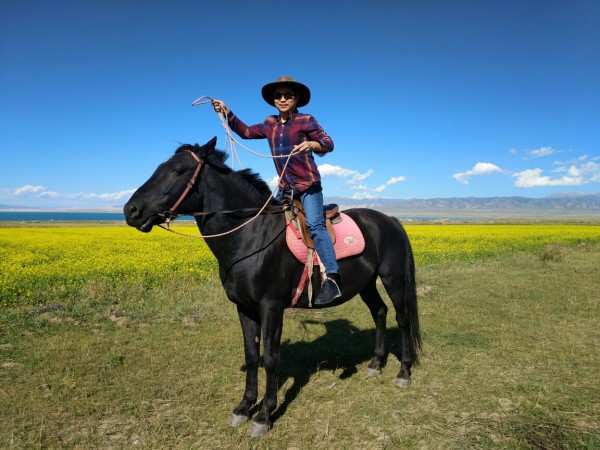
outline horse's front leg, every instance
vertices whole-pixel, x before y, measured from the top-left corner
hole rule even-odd
[[[261,331],[259,318],[251,314],[238,306],[238,315],[242,327],[244,342],[245,361],[246,371],[246,383],[244,395],[241,402],[233,411],[229,418],[228,423],[232,426],[236,427],[241,425],[247,421],[250,415],[250,408],[256,403],[258,395],[258,372],[260,348],[260,335]]]
[[[277,380],[277,373],[280,355],[280,348],[283,320],[283,314],[284,308],[278,304],[269,304],[261,307],[261,320],[264,343],[264,363],[266,374],[266,387],[264,399],[259,412],[253,421],[248,432],[254,437],[258,437],[263,435],[269,431],[272,425],[272,420],[271,416],[277,405],[277,393],[278,389]]]

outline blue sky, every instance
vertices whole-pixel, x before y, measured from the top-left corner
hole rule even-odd
[[[326,196],[408,198],[513,196],[542,197],[555,194],[600,193],[600,1],[593,1],[358,0],[285,2],[275,1],[75,1],[5,0],[0,5],[0,205],[72,208],[120,206],[181,143],[204,143],[215,135],[222,149],[226,133],[210,105],[191,107],[192,100],[204,95],[222,99],[248,124],[260,122],[273,110],[260,97],[260,87],[281,75],[290,75],[311,87],[312,101],[302,111],[313,114],[336,143],[334,152],[317,161],[322,171]],[[254,156],[238,147],[242,164],[271,180],[275,174],[271,160]],[[243,141],[255,151],[268,154],[266,141]]]

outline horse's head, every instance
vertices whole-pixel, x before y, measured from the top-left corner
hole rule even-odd
[[[195,145],[182,145],[173,156],[159,166],[153,174],[132,196],[123,208],[127,224],[134,227],[143,232],[149,232],[154,225],[164,223],[178,212],[192,196],[191,190],[198,181],[198,177],[203,163],[208,153],[215,149],[216,137],[203,146]]]

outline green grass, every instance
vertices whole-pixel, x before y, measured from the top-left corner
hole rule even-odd
[[[273,430],[260,440],[247,437],[247,427],[232,429],[225,423],[230,411],[240,401],[244,385],[242,337],[234,306],[227,301],[217,280],[186,277],[167,280],[161,287],[137,282],[118,286],[93,280],[66,298],[41,306],[17,306],[0,309],[0,448],[259,448],[272,449],[489,448],[600,449],[600,353],[600,295],[600,246],[595,244],[550,246],[539,251],[510,253],[477,261],[458,261],[418,268],[418,279],[424,347],[421,364],[414,369],[412,387],[401,391],[394,386],[399,341],[391,312],[388,318],[389,362],[380,377],[368,380],[363,376],[373,348],[373,323],[359,298],[337,308],[321,311],[287,310],[284,326],[278,410]],[[260,373],[260,390],[264,393],[264,373]]]

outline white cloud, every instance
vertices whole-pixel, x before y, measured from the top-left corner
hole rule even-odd
[[[38,185],[26,185],[19,188],[16,188],[13,193],[16,196],[18,196],[30,194],[41,192],[46,190],[46,188],[42,186]]]
[[[364,173],[357,171],[329,164],[325,164],[318,166],[318,168],[320,173],[323,178],[330,177],[343,178],[347,179],[345,183],[350,185],[350,190],[360,191],[362,192],[354,194],[353,198],[357,199],[372,198],[376,198],[371,194],[381,192],[389,186],[406,180],[404,176],[392,177],[386,183],[375,188],[371,188],[364,184],[362,182],[371,176],[375,172],[371,169]]]
[[[25,185],[20,187],[13,190],[3,190],[3,195],[10,197],[17,197],[22,198],[26,197],[31,198],[55,198],[59,196],[58,192],[50,191],[43,186],[39,185]]]
[[[569,165],[581,163],[587,160],[588,159],[588,155],[586,154],[574,159],[562,162],[563,161],[556,161],[552,164],[561,166],[565,165]]]
[[[279,177],[277,176],[273,176],[267,183],[272,190],[273,190],[277,189],[279,180]]]
[[[339,166],[328,164],[318,165],[319,173],[324,177],[338,177],[342,178],[347,177],[353,175],[355,171],[349,169],[345,169]]]
[[[520,187],[562,186],[571,186],[582,185],[592,183],[600,183],[600,164],[593,162],[588,162],[578,167],[573,165],[568,168],[563,176],[555,178],[549,176],[543,175],[543,170],[539,168],[533,169],[528,169],[511,175],[516,178],[515,186]]]
[[[86,194],[82,194],[82,198],[97,199],[109,201],[114,201],[118,200],[127,199],[135,192],[135,189],[128,190],[124,190],[112,193],[93,194],[93,193]]]
[[[580,166],[579,170],[582,176],[586,179],[591,183],[600,183],[600,163],[588,162]]]
[[[396,184],[396,183],[405,181],[405,176],[400,176],[398,177],[394,177],[390,178],[386,184],[389,185]]]
[[[389,179],[386,183],[377,187],[372,190],[375,192],[381,192],[387,188],[389,186],[406,180],[404,176],[400,176],[398,177],[393,177]]]
[[[318,170],[323,178],[327,177],[348,178],[347,184],[356,184],[360,183],[369,177],[373,174],[373,170],[369,169],[366,173],[362,173],[354,170],[342,168],[342,167],[329,164],[318,165]]]
[[[376,198],[374,195],[367,193],[357,193],[352,196],[352,199],[360,200],[367,199],[371,199]]]
[[[44,192],[40,192],[39,196],[43,198],[55,198],[59,197],[60,194],[56,192],[52,191],[42,191]]]
[[[525,155],[523,158],[525,160],[530,160],[538,158],[546,157],[561,152],[551,147],[541,147],[533,150],[526,149],[522,151],[514,148],[508,150],[509,154],[514,155],[518,155],[521,153]]]
[[[110,202],[124,200],[130,197],[135,190],[133,189],[120,191],[109,193],[89,193],[85,192],[73,193],[63,193],[52,191],[41,185],[25,185],[14,189],[2,189],[0,193],[0,199],[5,201],[10,200],[22,202],[27,200],[34,201],[37,199],[46,200],[58,200],[63,202],[77,200],[86,200],[96,202]]]
[[[457,181],[463,184],[469,184],[469,177],[474,176],[488,175],[494,173],[502,173],[502,169],[494,164],[485,162],[478,162],[472,169],[465,172],[461,172],[453,174],[453,178]]]
[[[550,147],[542,147],[536,150],[531,150],[526,152],[530,157],[530,159],[544,157],[549,156],[557,152],[552,148]]]
[[[371,198],[375,198],[374,193],[379,193],[389,186],[406,180],[404,176],[392,177],[384,184],[373,189],[366,185],[364,181],[373,175],[374,171],[370,169],[365,172],[344,168],[340,166],[329,164],[323,164],[318,166],[318,170],[323,178],[336,178],[341,179],[354,191],[359,191],[352,197],[358,199]],[[278,177],[274,176],[268,183],[271,188],[275,189],[278,181]]]
[[[577,185],[582,184],[580,179],[574,178],[567,175],[562,177],[553,179],[548,176],[542,176],[543,170],[538,168],[534,169],[529,169],[513,174],[512,176],[518,178],[515,182],[515,187],[528,187],[551,186],[558,186]]]
[[[93,200],[112,201],[116,201],[120,200],[127,199],[135,192],[135,189],[131,189],[127,190],[124,190],[112,193],[100,193],[102,194],[82,192],[76,193],[63,193],[49,192],[46,194],[52,194],[53,197],[58,197],[66,199],[74,199]]]

